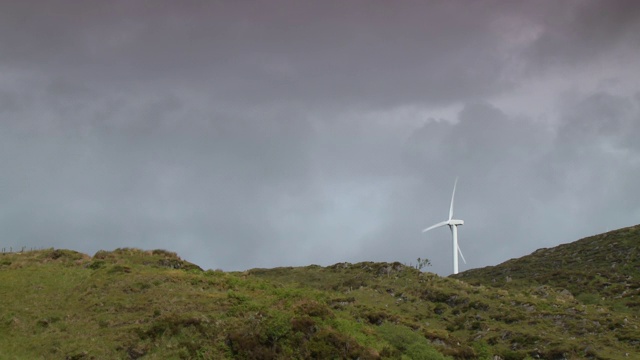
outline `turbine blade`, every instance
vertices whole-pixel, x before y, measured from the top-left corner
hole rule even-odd
[[[462,252],[461,251],[460,247],[458,246],[457,248],[460,255],[464,263],[466,264],[466,261],[464,257]]]
[[[443,221],[439,223],[438,223],[427,228],[422,231],[423,233],[433,229],[441,226],[448,225],[448,221]]]
[[[453,209],[455,192],[458,178],[457,176],[454,183],[454,185],[451,202],[450,206],[449,219],[450,220],[452,219],[453,215]]]

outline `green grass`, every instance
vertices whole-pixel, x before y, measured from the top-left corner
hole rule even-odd
[[[205,271],[165,250],[118,249],[110,252],[100,251],[92,257],[68,250],[42,250],[0,255],[0,359],[11,359],[421,359],[492,359],[496,355],[504,359],[629,359],[624,355],[640,353],[637,307],[628,305],[637,302],[637,294],[630,291],[640,264],[634,254],[638,232],[631,228],[610,233],[594,245],[601,248],[590,257],[582,250],[567,245],[544,251],[545,257],[511,261],[498,267],[460,274],[457,278],[445,278],[397,263],[342,263],[327,267],[315,266],[249,270],[244,272]],[[555,253],[578,252],[581,259],[592,259],[584,270],[574,265],[570,270],[553,268]],[[606,272],[600,258],[620,264]],[[492,280],[509,275],[512,279],[509,283]],[[623,251],[609,245],[613,243],[630,247]],[[612,288],[627,294],[616,299]],[[588,242],[580,241],[576,243],[579,248]],[[535,265],[546,260],[548,265]]]

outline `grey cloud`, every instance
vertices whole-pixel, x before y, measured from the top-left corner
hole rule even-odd
[[[492,175],[490,170],[506,166],[516,168],[521,165],[526,166],[542,156],[550,142],[549,135],[545,130],[528,119],[510,118],[499,109],[486,103],[478,103],[465,106],[458,115],[458,123],[429,121],[419,130],[415,132],[410,140],[409,152],[415,159],[414,168],[422,162],[432,168],[436,167],[450,173],[458,171],[461,176],[472,177],[501,176],[510,176],[509,173]]]
[[[588,1],[568,2],[560,5],[556,9],[544,14],[554,20],[546,22],[546,26],[538,38],[526,51],[527,57],[532,64],[543,66],[545,64],[561,65],[570,64],[576,65],[586,63],[608,52],[621,51],[626,51],[629,45],[636,48],[640,45],[640,4],[634,1],[622,0],[614,1]]]
[[[601,92],[590,95],[567,107],[564,121],[559,130],[559,142],[569,145],[574,148],[593,147],[604,145],[608,145],[614,148],[631,148],[637,146],[637,141],[631,140],[637,138],[640,119],[638,112],[638,99],[617,96]]]
[[[631,199],[639,199],[635,191],[629,187],[630,182],[636,181],[640,175],[640,165],[637,160],[640,154],[636,139],[640,136],[640,108],[637,99],[612,95],[605,93],[596,93],[585,97],[566,110],[565,121],[560,127],[555,149],[556,161],[559,165],[557,173],[567,181],[567,188],[578,196],[586,196],[597,201],[594,205],[584,210],[597,213],[606,218],[601,212],[606,203],[619,203],[621,208],[626,208],[628,213],[633,213],[633,209],[637,207]]]
[[[461,246],[470,254],[485,253],[482,258],[495,257],[495,261],[513,255],[516,248],[532,250],[572,235],[578,237],[637,222],[639,197],[631,184],[640,180],[640,165],[637,150],[626,146],[628,137],[638,138],[639,109],[632,98],[624,98],[602,93],[579,96],[564,112],[561,123],[555,131],[549,131],[544,123],[536,123],[530,119],[510,117],[491,105],[482,103],[465,106],[458,115],[458,123],[431,120],[415,131],[408,142],[404,159],[422,181],[408,189],[405,198],[389,206],[398,212],[380,235],[377,244],[383,244],[396,233],[409,240],[405,244],[408,248],[419,249],[437,259],[448,259],[450,234],[445,230],[417,238],[414,233],[419,226],[426,227],[446,217],[453,176],[460,175],[455,214],[468,221],[460,233]],[[473,256],[467,256],[471,267],[479,266]],[[445,272],[446,268],[439,266],[435,270]],[[609,150],[603,150],[603,144],[610,146]]]
[[[637,86],[611,92],[613,85],[589,88],[576,73],[557,71],[557,66],[607,67],[608,74],[593,72],[594,84],[621,81],[634,72],[616,61],[621,48],[635,53],[634,4],[628,5],[628,13],[601,20],[593,15],[605,2],[555,3],[450,2],[291,2],[261,3],[239,2],[159,2],[59,3],[12,2],[0,16],[0,45],[11,50],[0,54],[0,146],[1,184],[0,235],[4,246],[64,246],[91,253],[120,246],[167,248],[204,267],[229,269],[370,260],[414,261],[418,256],[432,258],[433,270],[444,275],[450,271],[450,239],[447,231],[420,234],[421,229],[446,218],[454,177],[460,176],[455,213],[466,221],[459,236],[470,267],[493,264],[532,250],[638,222],[638,204],[640,115]],[[529,85],[534,77],[557,73],[569,86],[550,81],[541,89],[557,97],[540,120],[538,109],[524,100],[516,115],[495,99]],[[506,19],[541,31],[509,45],[498,23]],[[612,45],[597,39],[588,31],[612,36]],[[508,68],[529,65],[526,76]]]
[[[3,47],[16,50],[6,53],[3,61],[11,66],[48,74],[51,67],[61,76],[92,87],[111,85],[112,89],[134,81],[143,81],[168,86],[186,82],[224,101],[285,102],[348,102],[365,104],[369,107],[408,103],[439,103],[502,91],[501,76],[503,60],[497,56],[499,44],[484,16],[489,16],[493,8],[482,3],[430,2],[408,2],[402,6],[368,2],[308,4],[282,1],[273,3],[218,2],[153,5],[142,3],[121,2],[110,6],[81,4],[63,2],[41,8],[32,3],[14,4],[6,14],[5,31],[0,39]],[[21,28],[21,33],[7,30]]]

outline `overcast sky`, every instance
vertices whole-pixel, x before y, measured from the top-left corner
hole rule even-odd
[[[5,0],[0,16],[0,247],[65,247],[90,254],[122,247],[171,250],[204,268],[228,270],[366,261],[399,261],[410,264],[418,257],[431,259],[431,271],[447,276],[452,270],[450,231],[443,227],[424,234],[420,230],[447,218],[454,178],[459,177],[454,215],[466,222],[459,230],[460,245],[468,263],[460,263],[461,270],[491,265],[586,236],[640,223],[640,1],[384,1],[380,0],[264,1],[55,1]]]

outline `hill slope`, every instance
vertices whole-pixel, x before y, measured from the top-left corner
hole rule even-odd
[[[465,273],[461,277],[477,284],[422,272],[399,263],[341,263],[328,267],[312,266],[292,268],[254,269],[241,273],[203,270],[164,250],[117,249],[111,252],[101,251],[91,257],[71,250],[50,250],[0,254],[0,358],[5,359],[308,359],[531,359],[630,359],[627,355],[640,352],[637,309],[619,302],[589,303],[574,297],[561,286],[562,271],[546,277],[558,280],[554,285],[539,285],[510,268],[511,282],[493,283],[489,272]],[[606,279],[614,279],[618,270],[638,271],[638,259],[633,257],[611,269]],[[608,239],[619,243],[638,235],[634,228],[607,235]],[[609,251],[611,242],[605,241],[601,252],[608,261],[628,254]],[[584,284],[585,293],[599,293],[594,282]],[[629,293],[624,302],[634,302],[636,295]],[[540,268],[537,276],[546,276]]]
[[[620,311],[630,311],[637,314],[640,310],[640,225],[637,225],[589,237],[570,243],[551,248],[540,249],[527,256],[510,260],[499,265],[466,271],[454,276],[469,283],[508,289],[536,288],[543,292],[545,286],[567,290],[583,303],[608,305]]]

